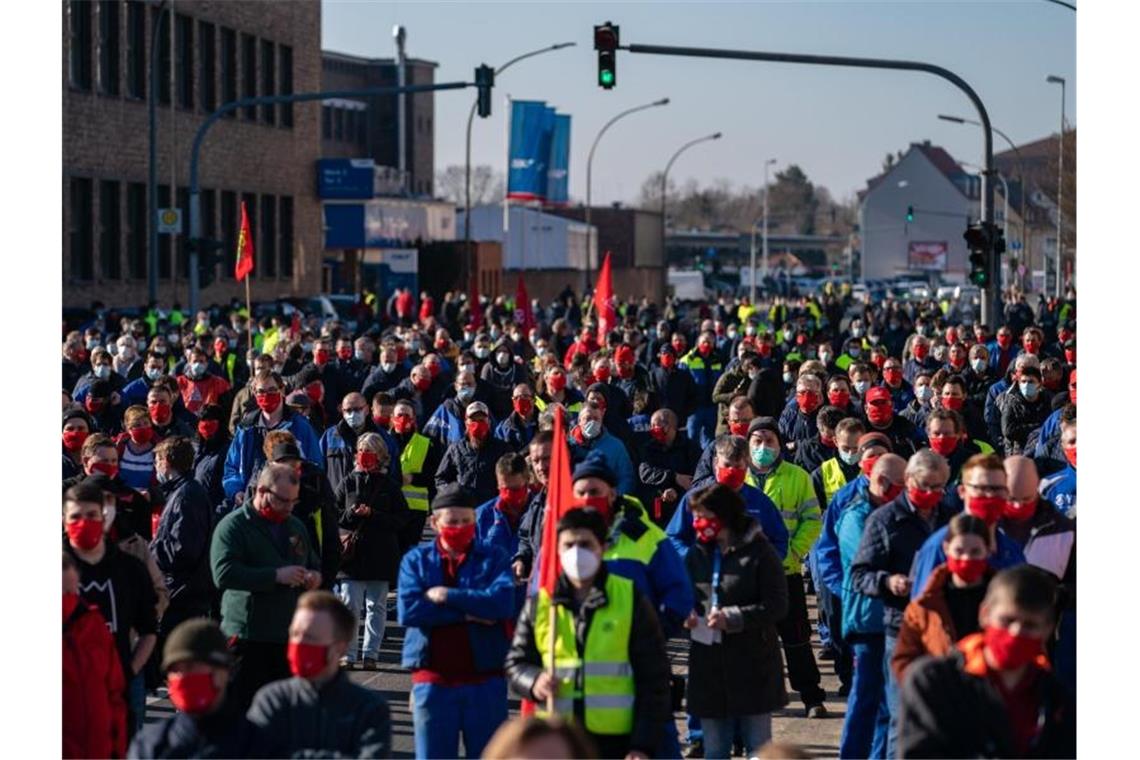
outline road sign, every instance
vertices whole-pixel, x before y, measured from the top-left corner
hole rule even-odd
[[[1020,240],[1012,240],[1009,247],[1013,250],[1019,250],[1022,248],[1022,244]]]
[[[182,214],[180,209],[174,208],[163,208],[157,210],[158,216],[157,222],[159,234],[171,234],[176,235],[182,233]]]

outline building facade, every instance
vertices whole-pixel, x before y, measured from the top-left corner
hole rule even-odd
[[[134,306],[146,303],[149,248],[148,171],[148,111],[152,42],[158,70],[157,125],[158,207],[182,209],[182,235],[160,235],[157,256],[159,305],[188,304],[188,177],[191,145],[197,128],[219,105],[242,98],[318,90],[321,82],[320,0],[267,3],[250,0],[185,0],[161,6],[140,0],[69,1],[63,15],[63,305],[84,306],[97,299],[109,305]],[[206,306],[244,295],[244,285],[233,280],[232,269],[243,201],[247,207],[256,254],[250,289],[255,300],[317,293],[320,285],[321,213],[314,185],[314,167],[320,152],[320,108],[316,103],[242,108],[215,123],[202,146],[199,169],[203,237],[221,242],[223,255],[213,284],[201,290],[200,303]]]

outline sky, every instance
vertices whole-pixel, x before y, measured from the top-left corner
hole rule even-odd
[[[636,199],[643,181],[687,141],[721,130],[723,139],[696,146],[679,158],[669,175],[680,185],[692,178],[704,185],[723,178],[737,185],[761,186],[764,160],[775,157],[774,171],[798,163],[814,184],[826,186],[837,200],[851,199],[880,170],[884,156],[927,138],[961,161],[981,164],[981,129],[937,120],[938,113],[977,118],[967,97],[948,82],[929,74],[759,62],[667,57],[618,51],[616,88],[606,91],[597,86],[592,26],[609,20],[620,26],[621,44],[632,43],[917,60],[940,65],[959,75],[977,91],[994,125],[1019,144],[1057,133],[1060,123],[1061,88],[1045,81],[1050,74],[1066,79],[1065,110],[1068,126],[1076,124],[1076,13],[1046,0],[866,2],[611,2],[377,2],[373,0],[322,0],[322,48],[369,57],[394,57],[393,25],[406,26],[408,56],[437,62],[436,82],[470,80],[477,64],[497,66],[519,54],[560,42],[575,41],[578,46],[529,58],[503,73],[496,83],[492,117],[475,121],[472,143],[473,163],[505,168],[507,147],[505,98],[544,100],[572,117],[570,177],[571,198],[585,199],[587,152],[602,124],[623,110],[669,96],[671,104],[634,114],[616,123],[599,143],[593,163],[592,197],[595,205]],[[466,117],[474,91],[436,93],[435,169],[463,164]],[[1005,142],[995,135],[995,153],[1005,149]]]

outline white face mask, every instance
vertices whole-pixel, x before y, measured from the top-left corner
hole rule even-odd
[[[396,365],[394,362],[381,362],[380,365],[381,369],[386,373],[390,373],[395,369]]]
[[[206,371],[206,364],[199,362],[195,362],[188,365],[187,372],[191,377],[197,379],[205,375]]]
[[[469,364],[459,365],[459,370],[460,374],[468,372],[474,374],[476,370],[475,365]]]
[[[94,376],[100,379],[106,379],[110,376],[111,370],[111,365],[100,364],[94,368]]]
[[[357,411],[344,413],[344,418],[347,424],[354,429],[358,429],[364,424],[365,416],[363,412]]]
[[[593,578],[597,573],[601,564],[600,556],[582,546],[575,546],[561,552],[559,556],[563,571],[570,580],[578,582],[583,582]]]
[[[915,394],[917,399],[921,402],[926,402],[933,396],[933,390],[928,386],[915,387]]]
[[[476,346],[474,350],[475,356],[480,359],[485,359],[490,353],[490,349],[486,347]]]
[[[860,397],[864,396],[871,386],[869,381],[862,380],[854,382],[854,390]]]
[[[104,525],[104,532],[109,533],[116,516],[116,506],[113,504],[109,504],[103,507]]]
[[[855,465],[859,460],[859,455],[858,451],[846,452],[839,450],[839,457],[846,465]]]
[[[982,359],[976,359],[971,362],[971,366],[974,371],[979,374],[984,373],[987,368],[987,362]]]
[[[593,439],[598,437],[602,431],[602,426],[599,421],[590,419],[582,425],[582,434],[588,439]]]

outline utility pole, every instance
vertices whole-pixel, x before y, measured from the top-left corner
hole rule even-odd
[[[406,58],[405,53],[406,29],[401,24],[393,27],[393,36],[397,49],[396,76],[398,93],[397,98],[397,165],[406,194],[410,194],[411,190],[407,175],[406,162],[406,94],[402,91],[406,84]]]
[[[1064,160],[1065,106],[1065,96],[1066,80],[1061,77],[1050,75],[1046,81],[1053,84],[1059,84],[1061,88],[1061,122],[1058,143],[1058,172],[1057,195],[1057,232],[1055,274],[1054,281],[1055,285],[1054,296],[1059,299],[1062,293],[1062,288],[1063,214],[1062,198],[1063,192]]]

